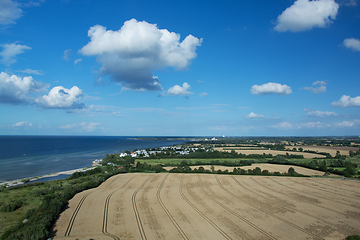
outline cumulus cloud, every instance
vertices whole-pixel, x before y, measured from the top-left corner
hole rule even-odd
[[[277,20],[277,24],[274,29],[279,32],[283,32],[288,31],[296,32],[309,30],[316,27],[327,27],[333,22],[330,20],[335,20],[336,16],[338,12],[339,4],[332,0],[315,0],[311,1],[307,0],[296,0],[294,4],[286,9],[278,16]]]
[[[304,109],[305,112],[306,110],[306,116],[315,117],[319,117],[323,118],[324,117],[336,116],[339,114],[337,114],[333,111],[329,112],[331,111],[324,111],[308,110]]]
[[[262,85],[253,85],[251,89],[251,93],[253,94],[262,95],[276,94],[283,95],[287,95],[292,93],[292,91],[290,87],[284,84],[285,85],[278,84],[280,83],[274,83],[270,82]]]
[[[15,75],[11,76],[4,72],[0,72],[0,103],[19,104],[33,103],[33,98],[31,97],[31,93],[38,92],[45,90],[48,86],[47,84],[35,81],[31,76],[29,76],[22,78]]]
[[[245,118],[264,118],[264,115],[258,114],[251,112],[251,113],[245,116]]]
[[[203,97],[208,95],[208,93],[204,92],[205,93],[201,93],[200,92],[199,97]]]
[[[341,107],[360,107],[360,96],[359,96],[352,98],[350,96],[344,95],[339,99],[341,100],[337,101],[336,101],[331,104],[332,106]]]
[[[304,90],[308,90],[311,91],[316,94],[323,92],[326,92],[326,82],[324,81],[317,81],[312,84],[313,86],[320,85],[319,87],[304,87]]]
[[[188,90],[190,87],[190,85],[186,82],[184,82],[182,87],[178,85],[173,86],[168,89],[167,94],[171,96],[187,96],[193,94],[193,93],[188,91]]]
[[[8,25],[15,24],[15,21],[22,16],[22,11],[19,7],[19,5],[17,2],[9,0],[1,0],[0,3],[0,24],[3,25]]]
[[[172,67],[178,70],[185,69],[191,64],[191,60],[196,57],[196,48],[201,45],[202,40],[190,35],[180,42],[180,35],[174,32],[170,32],[166,29],[158,29],[157,25],[148,23],[145,21],[137,21],[135,18],[125,22],[123,26],[118,31],[106,30],[105,26],[97,25],[90,28],[88,35],[91,39],[89,43],[79,50],[80,53],[87,56],[97,56],[97,60],[101,65],[101,73],[111,75],[112,80],[122,84],[126,89],[130,89],[138,91],[153,90],[161,90],[161,86],[159,80],[153,77],[152,71],[160,68]]]
[[[38,103],[41,107],[46,108],[71,109],[80,109],[85,108],[85,104],[80,102],[80,101],[83,94],[81,88],[80,90],[77,86],[73,86],[71,89],[67,89],[61,86],[56,86],[50,90],[49,94],[36,98],[34,102]]]
[[[360,53],[360,40],[358,39],[352,38],[348,38],[343,41],[343,45],[348,48],[353,50],[354,51],[359,51]]]
[[[0,45],[4,48],[3,49],[0,53],[0,55],[2,58],[2,60],[1,60],[3,64],[9,65],[17,61],[15,60],[16,55],[23,53],[25,50],[29,50],[32,48],[25,45],[17,44],[18,43],[13,43],[11,44],[6,44]]]

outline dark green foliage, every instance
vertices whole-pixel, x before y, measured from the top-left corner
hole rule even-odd
[[[352,236],[348,236],[343,240],[360,240],[360,236],[358,235],[350,235]]]
[[[12,202],[8,203],[7,203],[3,206],[0,208],[1,213],[2,212],[12,212],[18,209],[24,204],[23,200],[19,199]]]
[[[288,170],[288,174],[291,174],[289,175],[294,176],[296,172],[294,168],[292,167],[291,166]]]

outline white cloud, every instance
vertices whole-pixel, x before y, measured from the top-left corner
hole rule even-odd
[[[12,125],[12,127],[24,127],[28,126],[31,127],[32,125],[32,123],[29,123],[25,121],[21,122],[17,122],[17,123]]]
[[[194,93],[187,91],[190,87],[190,85],[189,84],[185,82],[182,87],[178,85],[173,86],[168,89],[167,94],[171,96],[187,96]]]
[[[71,54],[72,50],[73,49],[66,49],[64,52],[63,59],[67,61],[71,60],[70,59]]]
[[[89,122],[82,122],[80,123],[70,124],[58,127],[61,129],[69,130],[79,132],[93,132],[96,130],[101,129],[103,130],[99,123],[92,122],[88,123]]]
[[[324,126],[323,123],[322,123],[318,121],[316,122],[311,122],[301,123],[297,125],[298,130],[299,129],[306,128],[322,128]]]
[[[324,85],[328,84],[324,81],[317,81],[312,84],[313,85]]]
[[[309,110],[311,111],[304,109],[304,111],[308,111],[307,112],[306,116],[315,117],[319,117],[323,118],[324,117],[336,116],[339,114],[337,114],[333,111],[329,112],[331,111],[323,111]]]
[[[292,91],[290,87],[284,84],[285,85],[278,84],[280,83],[274,83],[270,82],[262,85],[253,85],[251,89],[251,93],[254,94],[261,95],[276,94],[283,95],[287,95],[292,93]]]
[[[200,92],[199,97],[203,97],[208,95],[208,93],[204,92],[205,93],[201,93]]]
[[[312,84],[313,86],[317,85],[321,85],[318,87],[305,87],[302,89],[311,91],[316,94],[323,92],[326,92],[326,86],[324,85],[328,84],[324,81],[317,81]]]
[[[284,122],[271,126],[272,128],[285,129],[293,129],[314,128],[320,128],[324,127],[324,124],[318,121],[316,122],[308,122],[304,123],[294,124],[288,122]]]
[[[74,66],[75,65],[82,61],[82,59],[80,57],[78,60],[77,58],[74,62]]]
[[[357,1],[355,0],[344,0],[340,3],[346,6],[351,6],[349,7],[357,6]]]
[[[360,107],[360,96],[354,97],[355,98],[350,98],[350,96],[344,95],[339,99],[341,100],[337,101],[336,101],[331,104],[332,106],[341,107]]]
[[[357,119],[353,121],[344,121],[337,123],[333,124],[334,127],[341,127],[339,128],[346,127],[352,127],[360,123],[360,120]]]
[[[24,7],[36,7],[40,6],[42,5],[40,4],[45,2],[45,0],[42,0],[34,1],[31,0],[28,2],[21,3],[21,6]]]
[[[251,112],[251,113],[245,116],[245,118],[264,118],[264,115],[258,114]]]
[[[29,50],[32,48],[25,45],[17,44],[18,43],[13,43],[11,44],[6,44],[0,45],[3,47],[3,51],[0,52],[0,56],[2,57],[2,63],[8,65],[12,64],[12,63],[16,62],[16,58],[15,60],[16,55],[23,53],[25,50]]]
[[[291,129],[293,128],[293,124],[288,122],[283,122],[279,123],[275,125],[271,126],[272,128],[287,129]]]
[[[78,86],[74,86],[70,89],[67,89],[61,86],[58,86],[51,89],[48,95],[46,95],[36,98],[35,101],[37,103],[41,106],[45,108],[53,108],[74,109],[78,109],[85,108],[85,105],[83,103],[79,102],[81,98],[82,94],[82,90],[77,87]]]
[[[30,76],[22,78],[15,75],[11,76],[4,72],[0,72],[0,103],[20,104],[31,103],[33,102],[33,98],[29,95],[32,93],[41,91],[45,90],[48,86],[46,83],[37,82]]]
[[[15,20],[16,20],[22,16],[22,10],[18,7],[19,5],[17,2],[9,0],[1,0],[0,3],[0,24],[3,25],[8,25],[15,24]]]
[[[353,50],[354,51],[359,51],[360,53],[360,40],[358,39],[352,38],[348,38],[343,41],[344,46]]]
[[[319,87],[304,87],[305,90],[307,90],[311,91],[316,94],[323,92],[326,92],[326,86],[321,86]]]
[[[26,69],[24,70],[20,70],[17,72],[21,72],[27,74],[44,75],[44,72],[41,70],[34,70],[30,69]]]
[[[274,29],[279,32],[283,32],[288,31],[296,32],[309,30],[315,27],[327,27],[333,22],[329,19],[335,20],[336,16],[338,12],[339,4],[332,0],[315,0],[311,1],[307,0],[296,0],[294,4],[283,11],[281,15],[278,16],[277,20],[277,24]]]
[[[88,56],[96,55],[98,62],[102,65],[101,68],[102,73],[111,75],[112,79],[117,82],[122,83],[123,87],[134,90],[161,90],[161,86],[158,79],[153,78],[152,70],[169,67],[173,67],[177,69],[185,69],[191,64],[191,60],[196,57],[196,48],[201,45],[202,39],[189,35],[180,43],[180,35],[174,32],[170,32],[165,29],[158,29],[157,25],[148,23],[144,21],[141,22],[134,19],[125,22],[123,26],[118,31],[106,30],[104,26],[96,25],[90,28],[88,35],[92,40],[78,52]]]

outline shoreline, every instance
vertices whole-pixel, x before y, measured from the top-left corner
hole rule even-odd
[[[37,180],[50,177],[55,177],[61,175],[69,175],[69,176],[76,172],[84,172],[96,168],[96,166],[90,166],[92,167],[88,167],[75,169],[64,171],[52,173],[40,176],[30,177],[8,181],[0,182],[0,186],[7,185],[5,186],[10,187],[22,185],[26,183],[30,183]]]

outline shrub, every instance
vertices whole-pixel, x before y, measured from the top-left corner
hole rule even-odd
[[[23,205],[23,201],[20,199],[5,205],[1,207],[0,211],[3,212],[12,212],[18,209]]]
[[[347,240],[360,240],[360,236],[358,235],[350,235],[352,236],[348,236],[344,239]]]

